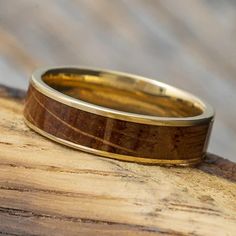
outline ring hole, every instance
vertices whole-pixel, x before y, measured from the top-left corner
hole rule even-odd
[[[172,88],[167,89],[163,86],[160,86],[140,80],[135,77],[126,76],[118,73],[101,72],[82,69],[59,69],[55,70],[51,70],[45,73],[42,78],[45,83],[52,88],[64,94],[91,104],[130,113],[145,115],[164,117],[175,117],[179,118],[184,117],[191,117],[200,115],[203,113],[203,109],[199,103],[187,101],[187,100],[180,96],[170,96],[168,90]]]

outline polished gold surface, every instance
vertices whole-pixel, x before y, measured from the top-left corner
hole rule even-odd
[[[71,67],[65,68],[61,66],[56,68],[47,68],[38,70],[33,74],[31,82],[37,90],[54,99],[70,106],[86,111],[112,118],[147,124],[153,124],[173,126],[190,126],[194,124],[200,124],[209,122],[212,118],[214,114],[212,107],[198,98],[186,92],[166,84],[139,76],[120,72],[96,69]]]
[[[164,117],[183,117],[196,116],[202,114],[203,110],[200,108],[200,104],[195,104],[189,101],[173,96],[169,96],[165,94],[166,89],[161,86],[156,86],[155,91],[143,90],[143,88],[135,88],[135,84],[133,84],[128,77],[118,75],[114,78],[115,75],[100,73],[92,75],[88,72],[80,75],[78,74],[65,74],[61,73],[57,74],[49,73],[43,76],[43,81],[51,87],[71,97],[96,105],[121,111],[145,115]]]

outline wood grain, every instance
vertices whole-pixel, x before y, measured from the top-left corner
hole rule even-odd
[[[210,153],[204,163],[197,168],[168,168],[116,161],[76,151],[50,141],[31,131],[23,122],[23,92],[0,87],[0,177],[0,235],[143,235],[234,235],[236,228],[236,164]]]
[[[235,107],[236,95],[236,70],[235,66],[236,56],[236,1],[232,0],[143,0],[75,0],[71,1],[57,0],[33,0],[7,1],[1,0],[0,5],[0,82],[10,86],[27,89],[28,79],[35,68],[44,66],[63,65],[85,65],[118,70],[138,74],[157,79],[188,91],[206,100],[216,108],[216,117],[210,147],[210,151],[217,153],[230,159],[236,161],[236,111]]]
[[[133,161],[145,163],[153,163],[158,160],[164,164],[195,164],[200,162],[205,155],[211,128],[211,122],[207,123],[184,127],[149,125],[109,118],[77,109],[61,103],[48,97],[36,89],[32,84],[29,88],[24,113],[26,119],[32,124],[41,130],[58,138],[80,145],[94,149],[116,154],[127,155],[126,161],[129,156],[138,158]]]

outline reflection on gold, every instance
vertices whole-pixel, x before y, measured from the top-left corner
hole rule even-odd
[[[121,111],[145,115],[164,117],[190,117],[202,114],[202,110],[192,103],[176,97],[172,97],[165,95],[165,88],[156,88],[155,93],[150,93],[141,88],[134,89],[135,86],[129,86],[129,83],[122,77],[109,79],[109,75],[105,74],[96,75],[82,74],[83,75],[75,74],[67,74],[63,73],[51,74],[50,73],[43,76],[43,80],[51,87],[65,94],[77,99],[97,105]]]

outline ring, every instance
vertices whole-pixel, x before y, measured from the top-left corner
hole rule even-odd
[[[25,123],[33,130],[50,139],[73,148],[98,155],[121,160],[149,164],[172,165],[193,165],[199,163],[205,157],[214,117],[213,107],[200,99],[186,92],[155,80],[135,75],[113,71],[74,67],[58,67],[54,68],[39,69],[32,75],[27,95],[24,112]]]

